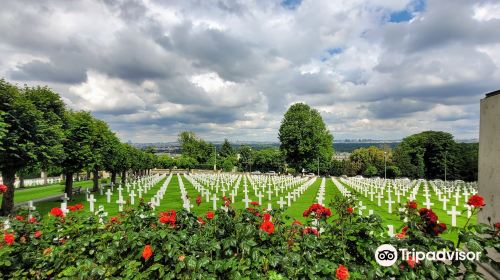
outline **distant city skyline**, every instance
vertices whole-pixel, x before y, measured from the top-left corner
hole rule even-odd
[[[70,109],[91,111],[94,116],[107,122],[123,141],[144,142],[174,142],[181,131],[190,130],[207,140],[235,139],[249,141],[277,141],[278,129],[283,115],[292,103],[305,102],[319,111],[336,139],[370,138],[381,139],[397,139],[426,130],[447,131],[457,139],[479,138],[479,103],[486,93],[500,88],[500,2],[492,0],[435,0],[309,1],[305,0],[237,1],[166,1],[144,0],[74,1],[20,1],[3,1],[0,13],[0,77],[19,85],[47,85],[59,93]]]

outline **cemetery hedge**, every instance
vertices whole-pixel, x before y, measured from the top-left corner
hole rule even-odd
[[[142,202],[138,208],[128,208],[118,216],[108,217],[91,214],[81,210],[81,204],[68,207],[71,211],[64,216],[59,208],[54,208],[47,217],[34,216],[31,220],[21,213],[10,219],[10,228],[5,231],[0,242],[0,277],[6,279],[111,279],[115,278],[138,279],[260,279],[264,278],[275,279],[448,279],[460,277],[467,279],[479,279],[475,264],[469,261],[459,261],[449,264],[427,261],[416,263],[411,260],[398,260],[395,265],[385,268],[377,264],[373,253],[379,245],[388,243],[398,247],[406,247],[424,251],[455,250],[455,244],[449,240],[441,239],[439,235],[445,229],[436,224],[434,217],[427,211],[418,209],[416,204],[410,202],[401,218],[408,218],[406,225],[396,237],[389,239],[378,215],[363,217],[352,211],[353,199],[338,196],[330,205],[331,209],[315,204],[304,211],[304,216],[308,217],[308,222],[303,225],[297,222],[287,226],[286,218],[279,209],[266,213],[259,205],[246,209],[210,212],[200,217],[184,210],[177,212],[170,210],[156,215],[147,203]],[[492,262],[486,257],[485,247],[493,247],[499,251],[499,228],[492,225],[467,225],[459,234],[464,245],[472,251],[482,251],[482,262]]]

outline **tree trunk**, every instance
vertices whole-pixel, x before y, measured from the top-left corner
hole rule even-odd
[[[111,182],[113,186],[116,185],[116,177],[117,175],[115,171],[112,171],[111,174]]]
[[[19,187],[21,188],[25,188],[24,175],[21,173],[19,173]]]
[[[92,172],[88,171],[86,173],[86,180],[90,180],[91,173]]]
[[[67,195],[67,196],[71,198],[73,193],[73,173],[68,172],[68,173],[65,174],[65,192]]]
[[[127,173],[126,171],[122,171],[121,180],[121,181],[122,186],[125,186],[126,180],[126,173]]]
[[[0,213],[0,215],[5,216],[6,216],[12,213],[14,208],[14,187],[16,170],[12,169],[3,169],[2,172],[3,183],[7,186],[7,190],[2,196],[2,203]]]
[[[95,192],[99,191],[99,177],[98,170],[96,167],[93,171],[93,190],[91,191]]]
[[[48,177],[46,172],[44,171],[42,171],[41,174],[41,176],[43,180],[43,184],[46,185],[48,184]]]

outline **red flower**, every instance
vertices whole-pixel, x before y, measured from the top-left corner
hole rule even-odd
[[[265,221],[261,224],[260,229],[262,230],[268,233],[268,234],[272,234],[273,233],[275,228],[274,224],[270,221]]]
[[[496,222],[498,223],[495,223],[495,226],[497,230],[500,230],[500,222]]]
[[[255,206],[259,206],[259,203],[254,201],[250,203],[251,205]]]
[[[196,202],[198,206],[200,205],[202,201],[202,198],[199,194],[196,199]]]
[[[445,231],[447,228],[446,224],[442,223],[435,225],[433,229],[435,235],[437,236]]]
[[[176,211],[174,210],[168,210],[168,211],[160,213],[160,217],[159,222],[165,224],[165,223],[169,223],[172,227],[175,226],[176,218]]]
[[[35,232],[34,235],[35,238],[39,238],[42,234],[42,232],[38,230],[38,231]]]
[[[467,204],[468,204],[476,208],[478,207],[482,207],[486,205],[482,196],[478,195],[472,195],[468,200]]]
[[[16,215],[15,218],[20,221],[24,221],[25,220],[24,216],[18,215]]]
[[[409,256],[408,260],[406,261],[411,268],[414,268],[417,263],[416,260],[414,260],[412,256]]]
[[[64,217],[64,213],[63,213],[62,209],[58,208],[52,208],[50,212],[50,216],[51,215],[55,217]]]
[[[214,217],[214,212],[210,211],[209,210],[206,214],[206,218],[209,219],[213,219]]]
[[[224,206],[226,207],[229,207],[231,203],[231,200],[227,199],[229,200],[225,200],[224,202]]]
[[[426,208],[423,208],[419,210],[419,213],[422,219],[432,223],[436,223],[438,219],[437,215],[431,210]]]
[[[336,271],[336,278],[340,280],[345,280],[349,278],[349,273],[348,269],[344,266],[340,264]]]
[[[79,203],[80,204],[76,204],[75,206],[77,210],[80,210],[84,208],[83,204]]]
[[[13,234],[5,233],[4,235],[4,239],[5,243],[9,245],[13,245],[13,244],[15,240],[15,238]]]
[[[410,228],[407,226],[406,226],[402,229],[401,233],[399,233],[395,234],[395,237],[401,239],[405,237],[406,237],[407,230]]]
[[[38,220],[34,217],[32,217],[27,221],[30,223],[36,223],[37,221]]]
[[[150,245],[146,245],[143,250],[142,255],[142,259],[143,257],[146,262],[153,254],[152,250]]]
[[[298,226],[302,226],[302,223],[300,221],[296,220],[292,223],[292,226],[297,225]]]
[[[315,218],[318,219],[323,217],[327,217],[331,216],[331,210],[328,208],[324,207],[321,205],[317,203],[313,203],[308,209],[303,212],[303,216],[305,217],[309,217],[312,214],[314,214]]]
[[[418,206],[416,202],[414,201],[410,201],[407,203],[407,207],[413,209],[417,209]]]
[[[2,184],[1,186],[0,184],[0,193],[4,193],[7,192],[8,187],[7,186]]]
[[[202,225],[206,224],[206,222],[202,219],[204,218],[198,217],[197,222],[198,220],[198,223]]]
[[[319,233],[317,229],[313,227],[307,227],[303,229],[303,235],[312,234],[318,236],[319,236]]]
[[[270,221],[271,217],[272,216],[268,213],[266,213],[263,215],[264,221]]]
[[[110,223],[118,223],[119,221],[119,217],[118,216],[114,216],[110,218]]]
[[[353,208],[352,207],[348,207],[347,210],[348,213],[353,213]]]

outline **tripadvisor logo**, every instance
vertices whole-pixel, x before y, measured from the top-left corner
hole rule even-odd
[[[411,259],[417,262],[424,260],[428,260],[432,261],[436,260],[440,261],[451,260],[449,261],[464,260],[471,260],[469,261],[479,260],[481,252],[466,252],[457,250],[455,251],[431,251],[429,252],[417,251],[414,249],[411,250],[404,248],[398,250],[401,254],[401,259],[405,261]],[[389,244],[384,244],[379,246],[375,252],[375,258],[378,264],[385,267],[391,266],[397,261],[398,257],[398,251],[395,247]]]

